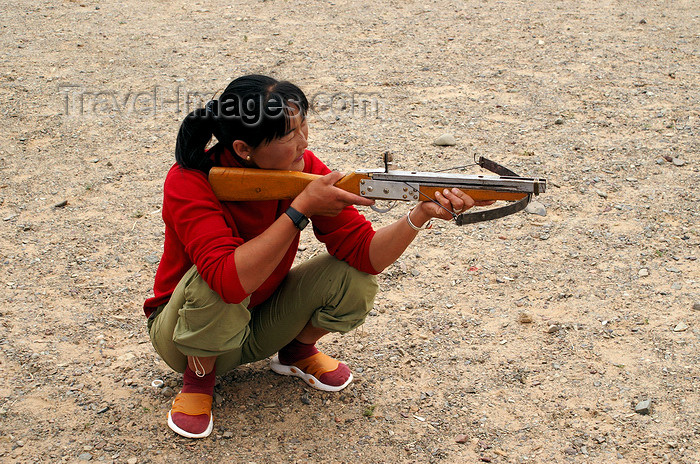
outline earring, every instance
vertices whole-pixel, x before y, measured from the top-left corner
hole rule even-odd
[[[249,157],[248,155],[246,158],[247,161],[250,161],[251,159],[250,155]]]

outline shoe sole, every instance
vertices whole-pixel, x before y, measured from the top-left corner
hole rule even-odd
[[[213,430],[213,416],[214,415],[210,414],[210,419],[209,424],[206,430],[199,434],[194,434],[186,431],[178,427],[173,421],[171,417],[171,411],[168,411],[167,421],[169,428],[178,434],[184,437],[197,439],[200,438],[204,438],[209,436]]]
[[[323,391],[336,392],[341,390],[348,386],[352,381],[353,379],[352,372],[345,383],[339,386],[334,386],[325,384],[312,375],[305,373],[298,368],[292,365],[290,366],[284,365],[280,363],[277,354],[271,360],[270,367],[274,372],[282,375],[299,377],[312,388]]]

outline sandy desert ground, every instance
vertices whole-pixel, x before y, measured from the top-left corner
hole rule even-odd
[[[1,3],[0,100],[3,128],[0,141],[0,461],[10,463],[78,462],[129,463],[194,462],[271,463],[700,463],[700,266],[700,192],[700,7],[696,1],[398,1],[242,0],[235,2],[22,0]],[[312,98],[310,148],[333,169],[378,168],[381,154],[390,149],[401,168],[432,170],[468,164],[475,154],[487,156],[525,175],[547,177],[549,190],[537,200],[547,208],[546,216],[522,213],[497,221],[459,228],[448,222],[420,235],[406,254],[380,277],[381,291],[366,324],[355,333],[324,339],[321,349],[348,362],[357,380],[339,395],[311,390],[295,379],[277,376],[261,361],[222,376],[216,389],[215,430],[209,439],[193,441],[173,435],[164,419],[181,380],[157,358],[148,341],[141,304],[150,293],[164,238],[160,211],[163,178],[173,159],[175,135],[185,112],[212,96],[236,76],[256,72],[294,81]],[[323,251],[311,233],[303,232],[299,261]],[[362,209],[379,226],[404,215],[409,205],[400,205],[385,215]],[[446,132],[455,136],[456,146],[438,147],[432,142]]]

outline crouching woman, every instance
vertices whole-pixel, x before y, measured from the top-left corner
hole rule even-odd
[[[375,275],[395,261],[431,218],[450,219],[451,215],[435,203],[420,203],[399,221],[377,230],[352,205],[372,205],[372,201],[333,186],[343,175],[332,171],[308,149],[307,98],[297,86],[260,75],[248,75],[232,81],[218,99],[187,115],[180,128],[176,146],[176,161],[165,178],[162,215],[165,223],[164,251],[155,277],[154,295],[144,303],[150,338],[156,351],[173,370],[183,373],[183,386],[168,414],[168,425],[174,432],[189,438],[207,437],[214,427],[211,406],[216,373],[223,374],[240,365],[272,357],[271,369],[280,374],[297,376],[315,389],[339,392],[353,380],[348,366],[318,351],[316,342],[330,332],[346,333],[362,324],[373,303],[377,288]],[[301,171],[321,175],[292,200],[221,202],[216,198],[206,177],[213,166]],[[328,252],[292,268],[301,232],[310,221],[317,239],[325,244]],[[476,203],[460,191],[445,191],[437,199],[445,209],[462,212]],[[215,136],[216,145],[206,149]]]

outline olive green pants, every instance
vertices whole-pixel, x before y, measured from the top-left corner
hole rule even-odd
[[[217,355],[216,372],[222,375],[239,365],[267,358],[294,339],[309,322],[315,327],[332,332],[346,333],[362,324],[373,303],[378,287],[374,276],[364,273],[329,255],[321,255],[293,268],[278,289],[264,302],[248,311],[249,297],[239,304],[226,304],[218,294],[209,288],[194,266],[183,276],[167,304],[159,308],[154,316],[147,321],[152,344],[165,363],[178,372],[184,372],[187,365],[187,356],[208,357]]]

